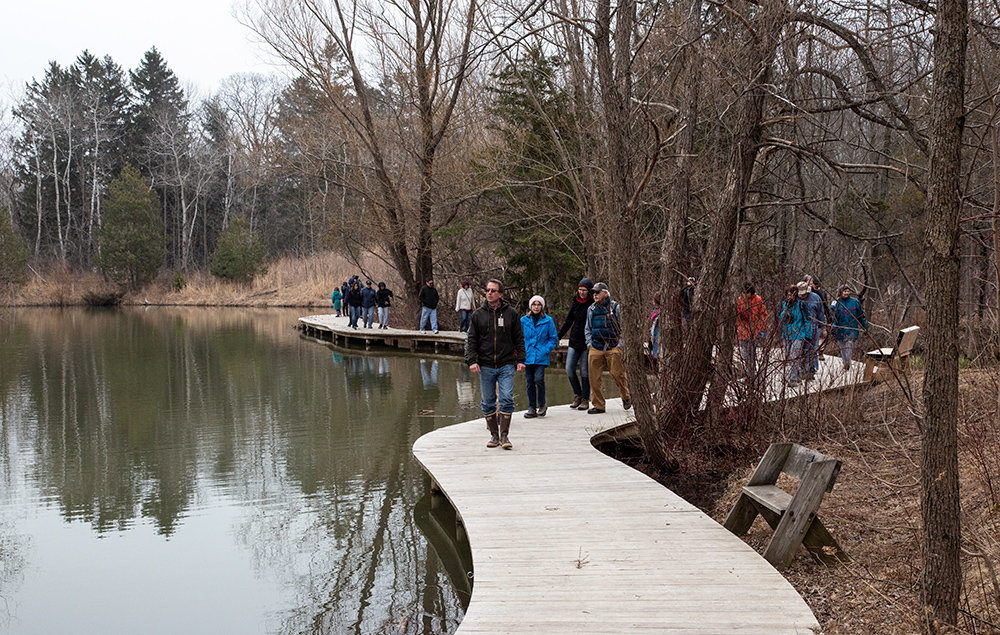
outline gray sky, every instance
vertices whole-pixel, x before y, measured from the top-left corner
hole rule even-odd
[[[155,46],[186,89],[193,83],[204,97],[214,91],[220,80],[236,72],[278,72],[267,64],[266,50],[248,40],[250,33],[232,14],[232,0],[173,0],[166,2],[111,0],[19,0],[5,3],[2,29],[0,29],[0,79],[5,95],[20,95],[25,83],[34,78],[41,79],[50,60],[65,66],[71,64],[85,48],[98,57],[109,55],[126,70],[134,69],[148,49]]]

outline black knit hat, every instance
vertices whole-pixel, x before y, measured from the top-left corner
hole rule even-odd
[[[584,278],[579,281],[578,287],[585,287],[589,290],[593,289],[594,283],[590,278]]]

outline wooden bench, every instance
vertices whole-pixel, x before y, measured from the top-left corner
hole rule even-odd
[[[881,382],[894,375],[900,374],[908,375],[910,367],[909,357],[920,329],[917,325],[899,330],[895,346],[891,348],[883,348],[866,352],[863,380],[867,382]]]
[[[793,443],[775,443],[770,446],[748,482],[723,525],[736,535],[746,534],[759,513],[774,531],[763,556],[778,570],[785,568],[793,559],[800,545],[804,545],[812,556],[819,562],[830,565],[848,561],[848,557],[822,523],[817,515],[824,493],[831,491],[841,468],[840,461]],[[793,496],[775,484],[782,472],[800,480]]]

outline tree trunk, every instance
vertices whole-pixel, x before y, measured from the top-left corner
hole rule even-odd
[[[961,538],[957,437],[958,391],[958,307],[960,194],[961,145],[964,124],[964,82],[967,36],[967,0],[942,0],[938,5],[934,34],[934,64],[931,106],[931,145],[925,237],[926,325],[926,367],[923,390],[924,412],[921,449],[921,508],[923,524],[921,601],[924,633],[941,633],[956,624],[961,590],[960,542]]]
[[[646,375],[645,362],[639,345],[645,338],[639,258],[617,252],[638,245],[638,193],[634,179],[632,158],[634,154],[631,135],[634,119],[632,108],[631,47],[636,6],[635,0],[622,0],[615,10],[614,48],[612,53],[610,0],[599,0],[597,11],[597,62],[600,90],[607,132],[607,149],[605,175],[606,209],[604,215],[612,241],[605,247],[612,275],[613,291],[621,301],[622,340],[635,343],[624,351],[624,362],[629,390],[636,409],[636,417],[646,453],[654,464],[663,467],[668,465],[667,445],[657,426]],[[602,381],[599,376],[591,379],[595,382]]]
[[[713,348],[717,341],[719,310],[722,305],[739,225],[738,221],[762,137],[762,117],[773,58],[777,49],[787,13],[787,6],[783,0],[766,0],[748,56],[751,84],[743,91],[733,128],[733,148],[728,161],[723,189],[706,248],[704,262],[693,303],[691,321],[683,347],[679,354],[664,358],[667,366],[661,375],[661,402],[658,414],[668,439],[684,439],[700,407],[705,388],[713,369]]]

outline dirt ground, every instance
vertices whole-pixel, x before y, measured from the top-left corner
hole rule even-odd
[[[888,384],[817,396],[791,404],[785,414],[784,434],[772,441],[794,441],[841,460],[843,465],[833,492],[826,495],[819,512],[824,523],[852,560],[834,569],[815,563],[803,547],[785,574],[813,610],[825,633],[861,635],[919,633],[920,519],[919,467],[920,451],[919,419],[921,374],[912,377],[913,402],[907,400],[903,386]],[[961,487],[963,503],[963,559],[964,581],[961,631],[967,633],[1000,633],[1000,585],[991,569],[1000,562],[1000,444],[997,432],[998,381],[996,371],[966,370],[961,377],[960,445]],[[640,457],[629,461],[722,523],[757,461],[716,473],[683,476],[659,474]],[[760,517],[745,538],[746,542],[762,554],[772,534]]]

